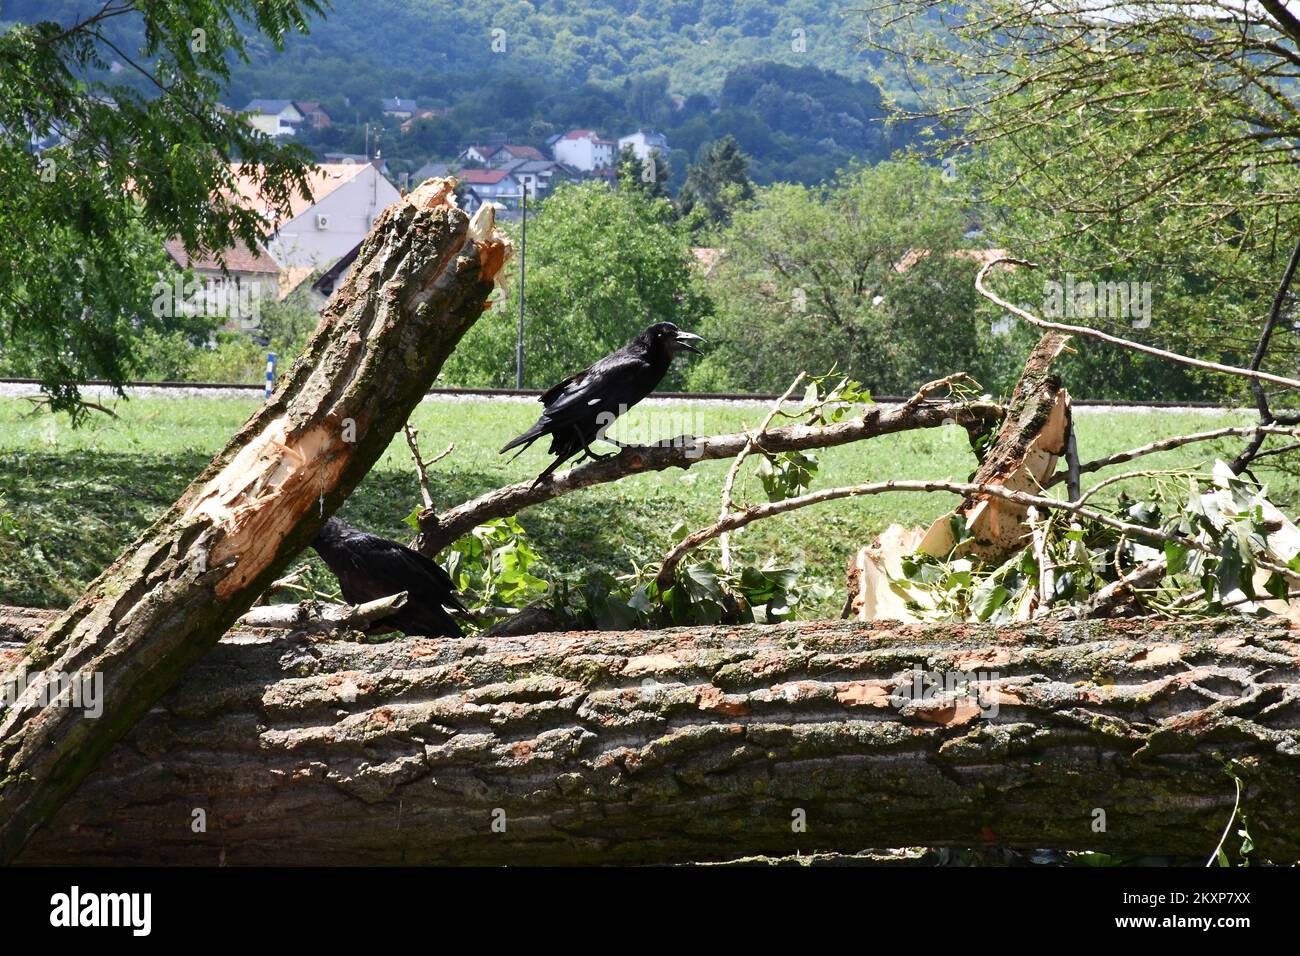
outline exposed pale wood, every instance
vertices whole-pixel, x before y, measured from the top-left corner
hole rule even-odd
[[[347,280],[334,293],[312,338],[277,390],[162,517],[90,585],[83,597],[28,646],[23,664],[31,691],[0,714],[0,861],[11,859],[31,833],[73,789],[115,741],[251,606],[371,468],[433,381],[455,344],[481,313],[510,245],[492,229],[491,208],[473,221],[450,203],[452,181],[430,181],[379,215]],[[77,709],[42,704],[44,687],[72,674],[101,675],[104,689],[104,715],[92,720]]]
[[[1065,453],[1071,424],[1070,398],[1051,367],[1068,342],[1068,336],[1051,333],[1044,335],[1029,356],[1023,373],[1014,391],[1002,426],[972,481],[973,485],[1001,485],[1011,490],[1034,494],[1042,489],[1054,471],[1058,458]],[[1028,529],[1024,505],[990,496],[975,496],[934,522],[918,550],[937,557],[968,556],[997,564],[1026,544]],[[953,535],[950,517],[961,514],[972,537],[958,545]]]

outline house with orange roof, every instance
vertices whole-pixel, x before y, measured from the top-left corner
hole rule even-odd
[[[246,207],[262,212],[267,222],[266,249],[282,268],[326,269],[348,252],[367,235],[374,221],[383,209],[400,198],[398,190],[370,163],[326,163],[309,170],[307,181],[310,198],[305,198],[296,192],[291,196],[288,209],[274,210],[256,190],[255,180],[239,175],[241,166],[236,163],[232,169],[241,185],[240,200]]]
[[[360,244],[383,209],[401,198],[396,188],[370,163],[326,163],[310,169],[307,177],[308,197],[293,193],[286,208],[277,209],[259,192],[260,175],[237,163],[231,166],[237,200],[242,207],[260,213],[265,224],[264,238],[254,250],[242,245],[217,253],[188,257],[178,239],[167,242],[166,249],[180,269],[190,269],[201,288],[194,295],[186,294],[189,307],[227,318],[227,328],[256,328],[256,301],[268,298],[283,299],[312,276],[328,270]],[[222,305],[214,312],[206,306],[215,301]]]

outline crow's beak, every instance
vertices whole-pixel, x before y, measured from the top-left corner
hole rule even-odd
[[[683,331],[677,331],[674,342],[678,350],[688,350],[698,354],[702,354],[701,350],[689,343],[697,341],[703,342],[702,336]]]

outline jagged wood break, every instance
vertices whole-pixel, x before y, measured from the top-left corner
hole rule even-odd
[[[333,295],[307,348],[270,400],[256,413],[169,510],[91,585],[80,600],[31,643],[22,662],[28,692],[15,705],[0,712],[0,861],[9,860],[119,737],[244,613],[372,467],[434,380],[448,354],[481,313],[511,247],[493,228],[490,211],[471,221],[449,198],[454,180],[431,180],[379,215],[348,279]],[[103,675],[103,717],[89,720],[75,707],[41,704],[52,681],[74,674]]]
[[[1105,621],[1011,626],[829,623],[637,632],[549,634],[494,639],[407,639],[376,646],[241,629],[219,644],[136,726],[27,847],[23,863],[470,864],[658,863],[899,846],[1002,846],[1209,857],[1232,815],[1238,777],[1257,859],[1300,860],[1300,641],[1286,623]],[[933,676],[968,674],[952,691],[914,701],[914,666]],[[194,810],[203,809],[207,832],[193,832]]]

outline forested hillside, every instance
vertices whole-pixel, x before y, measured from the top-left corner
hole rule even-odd
[[[879,161],[910,138],[906,128],[885,129],[881,87],[902,86],[888,65],[862,48],[867,23],[848,0],[678,0],[662,3],[645,0],[541,0],[535,3],[433,0],[337,1],[324,19],[310,20],[310,34],[286,33],[284,53],[276,54],[265,37],[253,39],[251,63],[234,63],[226,103],[238,109],[254,97],[320,100],[339,126],[310,146],[359,153],[366,148],[364,124],[382,123],[381,98],[399,96],[450,113],[419,125],[409,136],[385,135],[380,147],[400,174],[432,158],[450,158],[471,142],[500,137],[541,148],[549,136],[578,126],[614,136],[645,126],[665,133],[673,150],[670,185],[675,192],[701,145],[731,133],[752,160],[751,174],[758,183],[786,180],[815,184],[852,160]],[[92,13],[83,0],[14,0],[2,4],[4,19],[73,21]],[[126,16],[103,26],[109,37],[130,37],[139,27]]]

